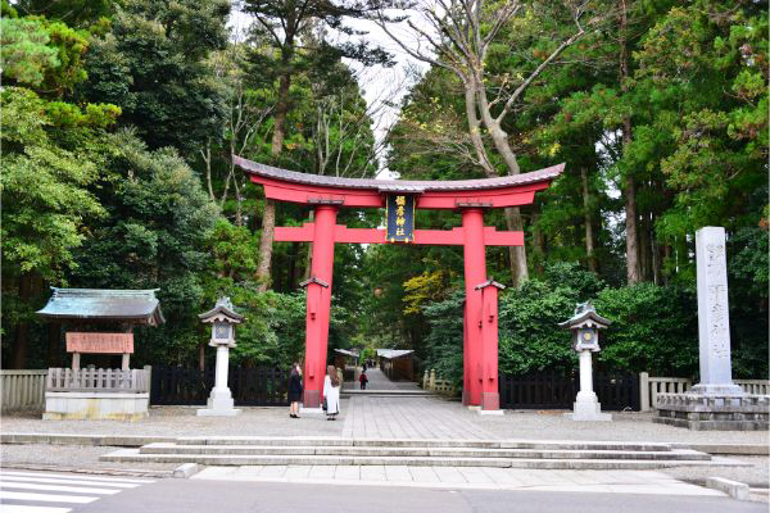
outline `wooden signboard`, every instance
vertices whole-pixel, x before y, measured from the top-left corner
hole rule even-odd
[[[133,354],[134,350],[134,340],[133,333],[116,333],[68,332],[66,335],[66,352],[75,353],[110,354]]]

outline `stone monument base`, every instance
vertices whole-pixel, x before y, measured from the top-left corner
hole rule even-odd
[[[207,401],[207,408],[197,410],[197,416],[218,416],[229,417],[239,415],[242,410],[234,408],[234,402],[229,388],[220,389],[215,387],[212,391],[208,400]]]
[[[135,421],[148,417],[149,393],[101,392],[45,392],[46,409],[43,415],[43,420],[104,420]]]
[[[601,406],[595,393],[591,392],[587,393],[582,391],[577,394],[576,400],[573,404],[573,412],[564,415],[576,421],[612,421],[611,414],[601,413]]]
[[[736,430],[745,431],[768,430],[770,417],[770,396],[766,395],[725,394],[719,395],[707,395],[699,393],[686,393],[682,394],[658,394],[657,409],[652,422],[687,428],[691,430],[708,430],[721,431]]]

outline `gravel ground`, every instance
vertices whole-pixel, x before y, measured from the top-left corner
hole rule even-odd
[[[63,446],[43,444],[30,444],[28,445],[0,445],[0,467],[6,468],[55,469],[59,471],[72,470],[83,472],[123,473],[155,475],[161,476],[172,471],[179,464],[151,463],[126,463],[100,462],[98,457],[121,448],[105,446],[98,447],[88,446]]]
[[[198,417],[196,413],[197,407],[150,407],[150,417],[135,422],[106,420],[102,421],[81,421],[77,420],[57,421],[42,421],[39,415],[0,416],[0,432],[87,434],[178,436],[217,435],[226,436],[341,436],[347,403],[344,399],[341,406],[341,418],[335,422],[327,422],[324,417],[307,415],[298,420],[289,418],[288,408],[242,408],[242,414],[234,417],[223,418],[211,417]]]
[[[754,488],[770,489],[770,459],[766,457],[752,456],[728,456],[732,460],[736,460],[752,465],[748,467],[683,467],[665,468],[660,471],[681,480],[703,485],[708,477],[719,477],[745,483]]]
[[[626,413],[612,412],[613,422],[576,422],[564,416],[564,412],[546,411],[507,411],[503,417],[489,416],[479,420],[485,429],[502,438],[565,440],[643,441],[650,442],[676,442],[696,444],[701,443],[728,444],[769,444],[770,436],[767,431],[695,431],[651,422],[652,413]]]
[[[483,416],[470,412],[458,402],[435,400],[429,409],[422,408],[425,399],[391,398],[378,400],[390,409],[395,421],[409,423],[415,418],[427,423],[440,423],[449,416],[477,428],[479,432],[488,433],[497,438],[531,440],[590,440],[698,443],[711,444],[768,444],[770,440],[769,432],[713,431],[695,431],[652,423],[652,413],[613,413],[613,422],[575,422],[564,416],[562,411],[506,411],[505,416]],[[241,415],[229,418],[197,417],[195,407],[151,407],[149,418],[134,422],[104,421],[42,421],[39,415],[8,415],[0,417],[0,431],[7,432],[177,436],[231,435],[252,436],[342,436],[348,413],[355,407],[359,398],[342,399],[340,419],[336,422],[327,422],[324,417],[307,415],[300,419],[291,419],[286,408],[244,408]],[[374,415],[365,415],[363,421],[372,423],[366,432],[377,432],[375,424],[382,421]],[[459,432],[457,438],[464,438]]]

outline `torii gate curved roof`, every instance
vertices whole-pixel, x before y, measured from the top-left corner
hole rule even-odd
[[[345,178],[302,173],[278,168],[259,163],[234,155],[234,162],[250,174],[252,182],[262,184],[267,198],[274,200],[305,204],[334,204],[349,207],[383,207],[385,193],[417,194],[417,208],[452,209],[467,207],[499,208],[529,204],[533,201],[535,192],[547,188],[551,181],[560,175],[566,167],[564,163],[537,171],[510,176],[484,179],[445,181],[384,180]]]

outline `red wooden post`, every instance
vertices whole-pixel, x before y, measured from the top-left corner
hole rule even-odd
[[[330,317],[335,231],[337,208],[330,205],[318,205],[315,210],[315,218],[313,240],[313,252],[311,270],[311,278],[307,283],[306,339],[305,356],[304,396],[303,405],[307,408],[318,408],[321,403],[324,378],[326,371],[328,336]]]
[[[480,324],[481,320],[481,291],[475,287],[486,280],[485,250],[483,218],[483,211],[479,208],[467,208],[462,210],[462,224],[464,232],[464,257],[466,300],[466,312],[467,352],[465,356],[467,363],[465,371],[468,377],[470,394],[468,401],[469,405],[481,405],[481,364],[482,344]]]
[[[498,365],[498,290],[504,288],[504,286],[490,279],[476,287],[482,294],[481,326],[482,340],[482,352],[481,359],[482,363],[481,404],[482,410],[499,410]]]
[[[468,324],[467,301],[463,301],[463,352],[464,356],[463,361],[463,370],[464,368],[463,379],[462,404],[466,406],[470,405],[470,374],[468,356],[469,352],[468,341]]]

